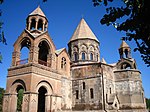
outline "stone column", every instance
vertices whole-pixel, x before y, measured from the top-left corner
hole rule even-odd
[[[29,64],[30,62],[37,63],[38,63],[38,58],[39,48],[35,46],[31,46],[30,50],[29,59]]]
[[[52,112],[55,111],[56,111],[56,112],[61,110],[61,97],[56,95],[51,95],[51,110]]]
[[[9,94],[4,94],[3,101],[3,109],[2,107],[3,112],[9,112],[10,108],[10,99],[11,95]]]
[[[45,111],[47,112],[51,112],[51,95],[47,94],[45,96]]]
[[[23,97],[22,106],[22,112],[29,112],[29,96],[30,98],[29,94],[25,93],[24,93]]]
[[[28,28],[26,29],[30,30],[31,25],[31,21],[29,20],[28,24]]]
[[[45,20],[42,25],[43,25],[42,28],[43,33],[45,29]]]
[[[36,18],[35,30],[37,30],[38,26],[38,20]]]
[[[34,92],[30,93],[32,92],[25,92],[23,98],[22,108],[22,112],[37,112],[38,98],[38,93],[32,93]]]
[[[38,93],[32,93],[34,92],[30,93],[30,99],[29,112],[37,112],[37,107],[38,109],[37,105],[38,107]]]
[[[48,54],[47,57],[47,66],[50,67],[51,67],[51,62],[52,64],[51,60],[52,62],[51,56],[52,58],[52,54]]]
[[[47,31],[48,25],[48,23],[46,23],[45,28],[46,32]]]
[[[10,105],[9,109],[9,112],[16,112],[17,108],[17,93],[13,93],[12,95],[11,93],[10,103],[9,107]]]
[[[20,52],[16,51],[15,50],[12,54],[12,66],[15,66],[21,63],[17,62],[20,61]]]

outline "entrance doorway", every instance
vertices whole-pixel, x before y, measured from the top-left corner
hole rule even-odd
[[[38,98],[38,112],[45,112],[45,95],[47,92],[47,91],[43,86],[39,88],[38,93],[39,91]]]

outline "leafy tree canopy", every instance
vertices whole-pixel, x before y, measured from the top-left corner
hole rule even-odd
[[[2,102],[3,96],[5,91],[4,88],[0,88],[0,104],[2,104]]]
[[[0,112],[2,111],[2,107],[3,97],[5,91],[3,87],[2,89],[0,86]]]
[[[146,105],[149,110],[150,110],[150,99],[146,98]]]
[[[17,106],[17,110],[20,111],[22,110],[22,105],[23,95],[23,91],[25,90],[21,89],[18,91],[18,93]]]
[[[4,36],[4,32],[2,30],[3,23],[1,19],[0,22],[0,43],[2,43],[6,45],[7,45],[6,40]],[[0,63],[2,63],[2,55],[0,51]],[[0,0],[0,5],[5,1],[1,0]],[[0,8],[0,16],[2,16],[2,12]]]
[[[126,32],[126,35],[121,39],[132,41],[130,40],[134,40],[136,42],[137,46],[134,50],[135,51],[139,51],[143,60],[147,66],[150,66],[150,18],[149,14],[150,10],[150,2],[147,0],[119,0],[124,3],[123,4],[123,5],[119,7],[112,6],[108,7],[108,5],[109,3],[115,1],[113,0],[93,0],[94,7],[95,6],[103,5],[106,6],[106,13],[100,21],[101,24],[109,26],[109,25],[113,25],[117,30],[118,31],[122,31]],[[128,17],[125,19],[121,17],[123,17]],[[123,22],[118,22],[118,20],[120,20]]]

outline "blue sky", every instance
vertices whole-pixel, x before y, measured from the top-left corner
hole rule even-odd
[[[48,30],[51,37],[57,49],[64,47],[68,48],[67,47],[67,44],[82,17],[84,18],[92,30],[99,40],[100,42],[100,57],[106,58],[105,59],[107,63],[113,63],[118,61],[119,60],[119,56],[118,49],[120,46],[121,42],[120,37],[124,35],[124,33],[122,32],[117,32],[115,28],[112,26],[106,27],[108,26],[102,25],[100,24],[100,20],[105,12],[104,8],[103,6],[99,7],[93,7],[92,0],[48,0],[48,2],[44,3],[43,3],[39,0],[6,0],[2,6],[0,6],[1,10],[2,8],[3,13],[2,17],[0,19],[4,21],[3,30],[4,30],[8,45],[0,45],[0,50],[3,56],[3,62],[0,66],[0,87],[6,88],[6,84],[7,70],[11,65],[12,55],[13,49],[13,45],[26,26],[26,19],[29,13],[30,14],[40,3],[40,6],[43,11],[47,17],[49,21]],[[131,42],[127,42],[131,48],[132,50],[132,57],[136,59],[137,64],[138,68],[141,72],[141,75],[146,97],[150,98],[150,79],[149,81],[150,75],[150,68],[147,67],[142,60],[139,53],[137,52],[133,52],[133,48],[137,47],[134,41]],[[117,4],[120,5],[119,1]]]

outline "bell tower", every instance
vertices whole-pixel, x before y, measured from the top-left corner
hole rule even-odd
[[[137,107],[143,109],[145,109],[146,106],[145,105],[144,91],[142,87],[141,73],[137,68],[136,62],[134,58],[131,57],[131,50],[128,44],[124,41],[122,41],[122,42],[119,49],[120,59],[117,63],[116,66],[116,70],[114,70],[114,71],[115,89],[120,103],[119,106],[119,108],[126,109],[133,109]]]
[[[48,112],[58,110],[62,109],[61,108],[61,78],[64,74],[64,78],[69,77],[70,69],[70,64],[69,58],[65,49],[59,50],[59,52],[57,51],[53,42],[47,31],[48,25],[48,21],[45,15],[42,11],[40,7],[38,6],[33,12],[29,14],[26,20],[26,27],[14,44],[14,50],[12,54],[12,64],[10,68],[8,69],[7,84],[6,91],[4,96],[3,107],[3,112],[14,112],[18,111],[27,112]],[[21,59],[22,51],[24,47],[28,49],[29,53],[28,54],[28,58],[26,59]],[[18,103],[18,98],[19,94],[23,94],[21,102],[23,103]],[[61,68],[61,59],[63,59],[63,68]]]

